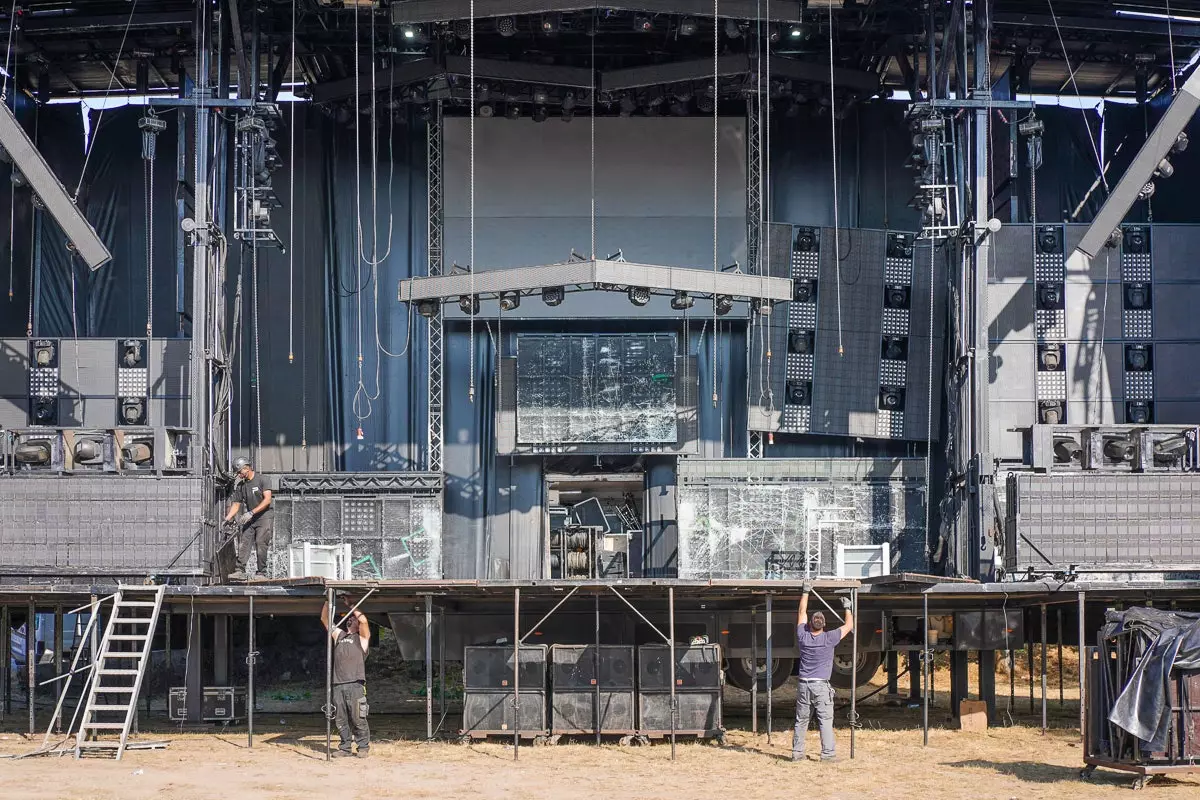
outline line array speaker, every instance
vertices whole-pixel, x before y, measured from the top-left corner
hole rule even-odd
[[[1036,378],[1035,386],[1038,422],[1046,424],[1060,424],[1067,421],[1067,396],[1065,354],[1066,324],[1065,286],[1066,266],[1063,229],[1061,225],[1041,225],[1036,228],[1033,240],[1035,324],[1037,351]]]
[[[1125,341],[1123,349],[1125,415],[1126,422],[1136,424],[1148,424],[1155,421],[1154,406],[1155,393],[1154,348],[1153,340],[1155,335],[1152,291],[1153,271],[1150,226],[1125,226],[1122,232],[1121,270],[1122,290],[1122,336]]]

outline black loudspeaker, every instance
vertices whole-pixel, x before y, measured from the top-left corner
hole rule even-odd
[[[720,646],[714,644],[685,646],[677,645],[675,649],[676,661],[675,677],[677,689],[710,688],[720,688],[721,665]],[[642,645],[638,650],[638,690],[670,690],[670,648],[666,645]]]
[[[513,703],[514,697],[512,691],[466,691],[463,698],[463,733],[480,735],[512,733],[516,730]],[[544,691],[528,691],[521,690],[519,694],[520,706],[520,733],[531,735],[547,733],[546,708],[546,696]]]
[[[596,650],[594,645],[553,645],[551,649],[551,663],[552,687],[555,692],[578,689],[591,689],[596,687]],[[633,646],[601,645],[599,649],[599,685],[601,689],[634,689],[633,665],[634,655]]]
[[[678,712],[675,728],[676,732],[692,734],[715,733],[722,728],[721,696],[719,691],[676,692]],[[671,729],[671,694],[664,692],[641,693],[639,695],[639,730],[648,733],[669,733]]]
[[[551,733],[595,733],[597,695],[599,699],[599,724],[601,733],[632,733],[636,731],[634,715],[635,693],[632,689],[617,691],[576,690],[562,691],[556,688],[552,694]]]
[[[513,646],[469,646],[464,649],[463,681],[465,689],[511,689],[513,685]],[[546,665],[547,647],[543,645],[523,645],[520,649],[520,690],[546,690]]]

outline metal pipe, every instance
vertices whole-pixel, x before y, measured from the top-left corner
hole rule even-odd
[[[248,747],[253,748],[254,734],[255,688],[255,669],[257,653],[256,648],[256,636],[255,599],[254,595],[250,593],[249,598],[248,629],[248,653],[247,657],[248,675],[247,710],[248,732]]]
[[[327,618],[332,625],[327,631],[326,639],[327,649],[326,654],[327,658],[325,679],[326,699],[324,710],[325,715],[326,761],[331,760],[331,725],[332,701],[333,631],[332,622],[334,606],[334,589],[330,586],[325,593],[329,611]]]
[[[35,603],[32,597],[28,600],[26,628],[26,645],[25,649],[26,661],[29,734],[32,736],[36,731],[36,707],[35,702],[37,662],[36,651],[36,612]],[[136,698],[132,698],[132,703],[136,706]]]
[[[10,607],[6,604],[0,607],[0,660],[0,675],[3,681],[2,693],[0,693],[0,717],[11,713],[11,665],[12,661],[11,644],[11,616]]]
[[[757,617],[755,608],[751,608],[750,614],[751,622],[751,647],[752,651],[751,670],[751,733],[756,736],[758,732],[758,660],[757,637]]]
[[[520,734],[519,668],[520,629],[519,624],[520,602],[520,587],[514,587],[514,668],[513,697],[514,761],[519,760]]]
[[[446,703],[445,643],[446,639],[445,613],[443,608],[439,608],[439,665],[438,670],[440,687],[439,692],[439,715],[438,732],[447,714]]]
[[[674,587],[670,586],[668,590],[669,618],[670,678],[671,714],[671,760],[675,761],[676,755],[677,704],[676,687],[676,666],[675,633]]]
[[[1047,606],[1043,603],[1040,610],[1041,616],[1041,732],[1044,736],[1048,728],[1047,719],[1047,657],[1048,653],[1047,642]]]
[[[1057,635],[1058,675],[1059,705],[1061,709],[1065,705],[1064,694],[1063,642],[1063,615],[1061,606],[1056,609]]]
[[[64,622],[63,607],[59,603],[55,609],[55,638],[54,642],[55,656],[54,663],[56,680],[62,677],[64,640],[63,626]],[[56,718],[55,723],[55,731],[61,733],[61,723]],[[149,708],[150,692],[148,687],[147,694],[147,712]]]
[[[77,645],[68,671],[63,677],[67,678],[68,682],[60,692],[52,719],[52,724],[48,726],[42,742],[42,749],[48,747],[52,726],[57,732],[61,732],[61,726],[58,722],[67,693],[67,687],[76,672],[89,672],[95,665],[89,665],[81,670],[77,670],[78,661],[83,651],[82,647]],[[5,634],[3,623],[0,623],[0,635]],[[85,629],[81,638],[86,638],[89,630]],[[88,625],[94,625],[94,618],[90,618]],[[7,611],[5,607],[1,610]]]
[[[1086,720],[1086,708],[1087,704],[1086,693],[1086,674],[1087,662],[1085,658],[1086,651],[1085,646],[1086,628],[1085,617],[1086,603],[1084,591],[1078,591],[1078,624],[1079,664],[1078,675],[1080,698],[1079,723],[1082,749],[1084,757],[1089,756]]]
[[[850,715],[850,758],[855,759],[857,717],[856,705],[857,691],[857,674],[858,634],[856,629],[852,629],[850,633],[852,640]],[[856,588],[851,588],[851,596],[852,616],[854,625],[858,626],[858,592]]]
[[[929,634],[928,594],[923,592],[922,596],[923,604],[923,631],[924,645],[922,655],[923,687],[922,716],[923,738],[923,746],[927,746],[929,738],[929,706],[931,690],[930,682],[931,665],[930,661]],[[930,81],[932,86],[932,75]]]
[[[773,698],[773,672],[774,668],[773,655],[773,595],[767,593],[766,598],[766,660],[768,673],[767,690],[766,727],[767,743],[769,747],[772,742]]]
[[[167,610],[165,614],[164,626],[166,679],[165,683],[166,691],[166,704],[169,718],[170,693],[173,674],[172,619],[171,611]]]
[[[425,683],[426,729],[426,738],[430,741],[433,737],[433,722],[432,699],[433,678],[432,671],[433,667],[432,640],[432,596],[428,594],[425,597],[425,663],[426,679]]]
[[[595,688],[595,740],[597,745],[601,745],[601,702],[600,685],[601,681],[600,632],[599,592],[594,597],[594,666]]]

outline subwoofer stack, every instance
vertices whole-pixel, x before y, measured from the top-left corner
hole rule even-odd
[[[551,734],[592,734],[596,733],[629,735],[636,734],[635,701],[634,649],[630,646],[600,645],[598,651],[595,645],[556,645],[551,646],[552,709]]]
[[[720,646],[715,644],[675,645],[675,695],[678,711],[674,727],[675,734],[709,738],[723,738]],[[663,643],[638,647],[638,681],[639,733],[648,738],[660,738],[672,733],[670,669],[671,648]]]
[[[546,690],[546,671],[547,647],[543,645],[521,645],[519,660],[519,681],[516,685],[520,716],[514,707],[514,693],[513,646],[469,646],[465,648],[463,673],[464,687],[462,736],[473,739],[513,734],[517,729],[524,739],[547,735]]]

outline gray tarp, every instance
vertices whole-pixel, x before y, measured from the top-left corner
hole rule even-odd
[[[1101,636],[1108,638],[1126,634],[1142,638],[1146,646],[1108,717],[1109,721],[1146,743],[1145,749],[1153,753],[1165,749],[1170,729],[1170,711],[1167,690],[1170,673],[1177,669],[1183,671],[1200,669],[1200,614],[1137,607],[1120,612],[1110,610]]]

